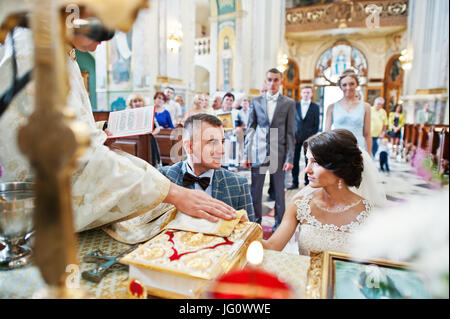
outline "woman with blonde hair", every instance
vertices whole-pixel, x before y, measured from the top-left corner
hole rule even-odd
[[[371,106],[358,98],[358,94],[357,89],[359,85],[359,76],[351,69],[346,69],[339,78],[337,85],[344,93],[344,97],[337,102],[328,106],[326,116],[327,118],[325,128],[326,132],[332,129],[345,129],[351,131],[356,137],[359,146],[371,154],[372,145],[371,128]]]
[[[135,108],[144,107],[145,105],[145,100],[143,96],[139,93],[136,92],[132,92],[128,97],[126,102],[127,108]]]
[[[194,96],[193,103],[193,108],[186,112],[185,116],[185,120],[191,116],[197,114],[204,113],[208,113],[205,109],[204,107],[205,103],[205,99],[203,95],[201,94],[197,94]]]

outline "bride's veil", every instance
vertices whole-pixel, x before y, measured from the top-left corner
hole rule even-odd
[[[374,163],[370,155],[365,150],[361,149],[363,160],[363,164],[362,181],[359,188],[351,187],[350,190],[367,200],[368,200],[371,205],[375,207],[384,207],[387,203],[386,195],[382,186],[381,182],[381,178],[377,168]]]

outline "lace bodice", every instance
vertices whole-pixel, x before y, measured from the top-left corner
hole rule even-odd
[[[368,201],[363,200],[366,209],[357,216],[356,220],[346,225],[338,226],[331,224],[323,224],[312,215],[311,212],[310,202],[314,194],[310,194],[295,202],[297,207],[297,219],[300,224],[298,243],[299,247],[299,253],[302,255],[309,255],[311,250],[326,250],[345,253],[349,253],[349,241],[351,237],[351,233],[355,232],[361,224],[363,224],[366,219],[369,215],[371,210],[371,206]]]

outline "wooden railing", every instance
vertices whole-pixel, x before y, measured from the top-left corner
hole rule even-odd
[[[364,0],[360,1],[342,1],[303,7],[292,8],[286,10],[286,32],[304,32],[330,29],[341,28],[359,28],[376,27],[374,23],[379,22],[379,27],[390,26],[406,26],[407,22],[408,0]],[[379,20],[370,18],[377,16]]]
[[[195,54],[196,56],[200,56],[209,55],[211,50],[210,37],[204,37],[202,38],[196,38],[194,44]]]

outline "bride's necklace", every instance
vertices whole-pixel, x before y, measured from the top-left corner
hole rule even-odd
[[[327,212],[332,213],[338,213],[343,212],[358,205],[360,202],[361,204],[361,199],[357,201],[346,206],[340,208],[332,209],[323,206],[315,199],[313,199],[314,204],[320,209]]]

